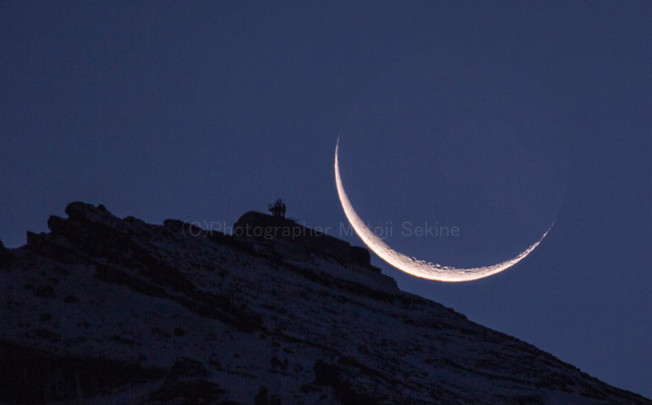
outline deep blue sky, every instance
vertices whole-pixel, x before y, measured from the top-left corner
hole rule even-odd
[[[48,215],[62,215],[68,201],[103,203],[118,216],[134,215],[157,224],[168,218],[231,224],[245,210],[264,210],[278,195],[288,200],[288,215],[313,226],[332,227],[335,237],[344,218],[335,192],[332,168],[333,148],[341,133],[343,180],[360,215],[376,227],[392,220],[394,246],[417,256],[453,265],[486,264],[511,257],[531,243],[556,219],[555,227],[543,244],[521,265],[491,278],[468,284],[444,284],[411,278],[374,259],[384,272],[396,278],[402,288],[452,307],[475,321],[526,340],[608,382],[652,397],[652,217],[651,145],[652,123],[652,2],[604,2],[260,2],[150,3],[22,2],[0,3],[0,174],[0,238],[11,248],[24,244],[26,230],[44,231]],[[417,238],[400,235],[401,221],[461,227],[459,238]],[[339,235],[359,245],[355,236]]]

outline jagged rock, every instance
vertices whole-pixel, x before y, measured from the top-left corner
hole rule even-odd
[[[369,252],[326,235],[262,238],[247,233],[237,236],[188,228],[182,221],[168,220],[162,225],[151,225],[130,216],[122,220],[103,207],[76,202],[65,208],[69,218],[51,217],[48,222],[51,233],[28,233],[28,246],[10,250],[0,247],[0,261],[8,257],[0,272],[0,320],[0,404],[39,403],[83,397],[87,403],[116,403],[128,393],[135,403],[164,405],[179,404],[406,404],[651,404],[650,400],[602,382],[524,342],[473,323],[465,317],[441,305],[400,291],[393,280],[369,266]],[[297,223],[250,212],[240,219],[234,230],[249,224],[268,224],[308,232]]]
[[[182,405],[189,405],[214,404],[223,397],[226,391],[220,388],[218,383],[209,381],[206,379],[210,374],[206,368],[200,362],[187,358],[181,358],[176,361],[170,369],[161,387],[149,396],[145,403],[149,404],[154,403],[172,403]]]
[[[310,252],[320,254],[334,258],[344,263],[351,263],[366,267],[376,272],[381,272],[378,268],[371,266],[369,253],[365,248],[353,247],[347,242],[338,239],[321,232],[303,226],[292,220],[277,216],[272,216],[257,212],[250,211],[241,216],[234,225],[233,230],[234,237],[248,239],[256,239],[264,241],[285,240],[291,241],[296,245]]]
[[[8,265],[12,255],[11,254],[10,250],[6,248],[5,247],[1,240],[0,241],[0,268],[1,270],[4,266]]]

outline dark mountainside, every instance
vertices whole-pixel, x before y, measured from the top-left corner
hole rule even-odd
[[[117,218],[103,207],[74,202],[66,208],[67,219],[52,216],[48,222],[50,233],[28,234],[28,244],[17,249],[0,248],[1,331],[0,336],[0,404],[58,404],[285,404],[652,404],[650,400],[606,384],[520,340],[470,322],[464,316],[431,301],[399,291],[394,281],[369,264],[369,252],[284,219],[251,212],[238,219],[232,236],[189,227],[180,221],[168,220],[162,225],[151,225],[133,217]]]

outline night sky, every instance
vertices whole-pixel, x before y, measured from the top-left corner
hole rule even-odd
[[[65,204],[77,200],[104,204],[118,216],[132,215],[156,224],[173,217],[223,231],[247,210],[264,211],[278,196],[287,200],[288,216],[360,246],[361,241],[350,233],[333,184],[333,154],[338,135],[343,182],[357,212],[397,250],[430,261],[457,266],[487,265],[513,257],[531,244],[555,221],[552,232],[523,263],[496,276],[470,283],[448,284],[412,278],[372,257],[374,264],[396,279],[402,289],[435,300],[468,316],[471,320],[525,340],[611,384],[652,397],[652,144],[652,3],[648,1],[606,2],[194,2],[94,2],[1,2],[0,7],[0,182],[0,238],[9,248],[25,244],[25,231],[45,232],[48,215],[64,215]],[[416,227],[458,227],[459,236],[415,235]]]

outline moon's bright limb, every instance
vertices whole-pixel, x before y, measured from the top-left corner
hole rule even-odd
[[[549,227],[539,240],[515,257],[506,261],[489,266],[472,268],[459,268],[433,263],[407,256],[394,250],[368,228],[355,211],[346,193],[341,179],[338,161],[339,137],[335,151],[334,169],[337,190],[342,207],[348,220],[357,234],[367,246],[382,259],[394,267],[404,272],[420,278],[448,282],[456,282],[471,281],[487,277],[503,271],[515,265],[526,257],[539,245],[549,232],[554,223]]]

